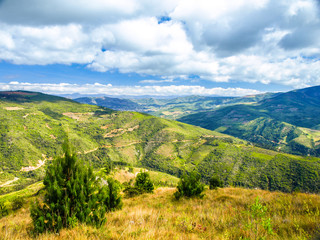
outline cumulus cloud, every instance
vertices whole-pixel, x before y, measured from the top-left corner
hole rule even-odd
[[[84,63],[89,70],[102,72],[115,71],[161,77],[165,79],[185,78],[196,75],[199,79],[217,82],[255,82],[280,84],[290,86],[295,88],[320,84],[319,73],[320,43],[320,19],[319,0],[293,0],[289,1],[267,0],[230,0],[222,1],[200,0],[165,0],[161,1],[151,0],[90,0],[49,1],[37,0],[22,1],[18,0],[1,0],[0,5],[0,59],[16,64],[35,64],[39,65]],[[158,21],[164,16],[167,21]]]
[[[163,79],[161,80],[142,80],[138,82],[141,83],[154,84],[165,83],[170,83],[174,81],[173,79]]]
[[[207,88],[200,86],[179,85],[161,86],[124,86],[120,87],[109,84],[102,84],[98,83],[90,84],[76,84],[62,83],[56,84],[19,82],[13,81],[9,83],[0,83],[0,91],[18,90],[35,91],[39,91],[51,94],[70,94],[75,93],[95,95],[96,94],[119,96],[138,96],[142,95],[163,96],[172,96],[195,95],[207,95],[230,96],[242,96],[262,93],[261,92],[253,89],[236,88]]]
[[[85,25],[90,24],[97,24],[115,22],[124,19],[130,19],[142,16],[152,16],[165,14],[166,11],[171,11],[177,3],[177,0],[164,0],[160,1],[152,0],[115,0],[67,0],[56,0],[52,1],[34,0],[23,1],[19,0],[3,0],[0,4],[0,21],[12,24],[45,25],[61,25],[75,23],[80,23]]]

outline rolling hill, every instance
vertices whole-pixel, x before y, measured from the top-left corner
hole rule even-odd
[[[263,147],[296,154],[320,156],[320,134],[319,127],[320,121],[319,117],[320,111],[320,86],[318,86],[279,94],[271,98],[265,99],[258,103],[249,105],[245,104],[239,104],[218,109],[215,111],[208,111],[190,115],[180,118],[179,121],[218,131],[251,141]]]
[[[0,142],[0,172],[0,192],[6,192],[19,189],[33,182],[41,180],[45,166],[50,163],[51,159],[61,154],[61,145],[67,135],[74,148],[80,158],[90,162],[96,168],[102,167],[107,164],[120,165],[131,165],[139,167],[144,167],[178,176],[184,171],[190,171],[196,168],[201,174],[203,179],[206,183],[212,175],[218,175],[226,185],[242,186],[252,188],[258,187],[263,189],[278,190],[289,192],[296,190],[312,192],[318,192],[320,188],[320,159],[311,157],[307,158],[276,152],[255,147],[244,141],[216,132],[174,121],[134,112],[120,112],[93,105],[81,104],[68,99],[32,92],[16,91],[16,92],[0,92],[0,127],[1,131]]]

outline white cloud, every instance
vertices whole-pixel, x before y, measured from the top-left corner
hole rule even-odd
[[[161,86],[113,86],[110,84],[102,84],[98,83],[90,84],[71,84],[67,83],[53,84],[43,83],[11,82],[9,83],[0,83],[0,91],[16,90],[39,91],[50,94],[69,94],[76,93],[93,95],[98,94],[117,96],[124,96],[122,95],[131,96],[147,95],[158,96],[171,96],[194,95],[207,95],[230,96],[242,96],[262,93],[254,89],[233,88],[207,88],[200,86],[179,85]]]
[[[33,0],[24,1],[18,0],[2,0],[0,3],[0,21],[6,22],[12,24],[43,25],[61,25],[75,23],[94,25],[99,25],[102,23],[112,23],[127,19],[132,19],[143,16],[147,17],[154,16],[160,16],[174,9],[178,2],[178,0],[164,0],[160,1],[156,0],[89,0],[53,0],[55,1]]]
[[[148,84],[152,84],[165,83],[169,83],[175,81],[172,79],[165,79],[161,80],[143,80],[139,81],[139,83]]]
[[[3,0],[0,4],[0,59],[17,64],[41,65],[54,64],[85,64],[90,70],[103,72],[116,70],[122,73],[137,73],[141,75],[151,75],[168,79],[180,77],[187,79],[191,75],[197,75],[200,79],[218,82],[257,82],[287,85],[295,88],[320,84],[319,73],[320,43],[320,28],[319,7],[315,0],[294,0],[290,1],[266,0],[229,0],[223,1],[201,0],[165,0],[161,1],[151,0],[96,0],[88,1],[84,0],[54,1],[32,0],[26,2],[17,0]],[[170,16],[169,21],[158,23],[160,16]]]
[[[82,26],[73,24],[64,26],[49,26],[41,27],[19,26],[13,26],[1,24],[1,28],[6,32],[9,43],[10,47],[1,46],[1,41],[0,44],[0,59],[15,63],[16,64],[26,64],[31,65],[35,64],[39,65],[43,65],[59,63],[64,64],[81,63],[86,64],[92,61],[100,48],[97,44],[93,44],[88,35],[83,32]]]

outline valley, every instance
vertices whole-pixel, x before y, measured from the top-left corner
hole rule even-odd
[[[122,111],[133,111],[146,113],[163,118],[175,120],[183,116],[195,113],[216,109],[225,106],[241,103],[251,104],[277,95],[277,93],[268,93],[264,94],[241,97],[221,97],[199,96],[171,97],[169,98],[131,98],[125,99],[106,97],[89,97],[75,98],[74,100],[78,102],[88,104],[100,106]]]
[[[111,0],[28,1],[14,0],[0,0],[0,240],[74,240],[212,240],[320,240],[320,5],[320,0],[258,1],[167,0],[163,1]]]
[[[249,141],[260,147],[271,149],[276,151],[294,154],[303,155],[319,156],[319,134],[317,130],[320,123],[317,116],[319,115],[319,97],[317,94],[319,87],[313,87],[285,93],[270,93],[241,97],[213,97],[193,96],[162,99],[151,98],[121,99],[106,97],[88,97],[75,99],[75,101],[106,107],[117,110],[128,110],[142,112],[167,119],[172,119],[198,126],[230,135]]]
[[[232,106],[228,106],[213,111],[209,111],[188,115],[177,120],[187,123],[214,130],[250,141],[259,146],[278,151],[301,155],[305,155],[320,156],[318,125],[320,123],[318,117],[320,113],[320,100],[319,96],[320,86],[302,89],[280,94],[251,105],[240,104]]]
[[[81,104],[68,99],[34,92],[17,91],[13,93],[0,92],[0,112],[1,146],[0,209],[7,209],[9,215],[0,219],[0,234],[9,239],[32,238],[30,230],[31,224],[29,209],[32,202],[44,194],[42,181],[46,171],[54,159],[63,155],[62,144],[67,136],[73,150],[79,158],[94,167],[96,173],[100,174],[107,169],[112,170],[108,175],[119,181],[124,186],[135,179],[140,170],[148,171],[156,187],[155,193],[124,199],[124,209],[107,215],[107,224],[99,230],[86,225],[78,225],[75,229],[63,230],[56,237],[47,232],[41,239],[59,239],[70,238],[93,239],[101,238],[150,239],[164,238],[171,239],[176,234],[181,238],[199,239],[204,238],[224,239],[229,234],[235,238],[243,236],[253,238],[270,234],[261,228],[257,233],[248,227],[250,217],[248,213],[258,197],[268,209],[267,217],[272,221],[272,236],[289,239],[306,238],[315,235],[319,219],[320,159],[312,156],[301,156],[255,147],[251,142],[218,132],[191,125],[142,113],[126,111],[118,111],[93,105]],[[219,177],[225,187],[217,190],[205,190],[205,199],[185,199],[178,201],[172,198],[180,176],[185,172],[189,173],[195,170],[200,173],[202,182],[208,184],[212,176]],[[282,124],[279,132],[286,133],[296,129],[289,124]],[[317,129],[299,128],[306,134],[317,136]],[[288,205],[291,210],[283,212]],[[238,227],[230,228],[230,223]],[[237,119],[243,115],[234,115]],[[12,221],[16,222],[15,226],[11,225]]]

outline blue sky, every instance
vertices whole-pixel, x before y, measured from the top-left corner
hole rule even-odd
[[[16,0],[1,0],[0,5],[0,90],[13,90],[20,89],[45,92],[52,94],[66,94],[77,93],[121,96],[122,95],[153,95],[157,96],[176,95],[207,95],[238,96],[254,94],[270,91],[286,91],[320,84],[320,15],[319,2],[314,0],[297,0],[287,1],[265,0],[231,0],[221,1],[199,0],[165,0],[161,1],[149,0],[120,0],[116,1],[88,0],[51,1],[31,0],[26,3]]]

